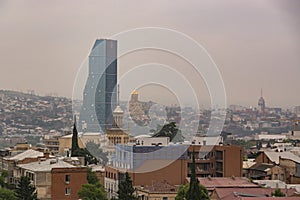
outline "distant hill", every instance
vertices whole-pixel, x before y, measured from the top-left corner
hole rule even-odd
[[[39,96],[34,94],[30,94],[16,91],[0,90],[0,134],[4,135],[25,134],[45,134],[52,130],[60,132],[70,128],[72,124],[72,100],[64,97],[43,96]]]

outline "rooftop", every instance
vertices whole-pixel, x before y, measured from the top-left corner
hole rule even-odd
[[[258,184],[264,187],[269,188],[279,188],[283,189],[288,188],[288,189],[292,188],[296,189],[299,194],[300,192],[300,184],[286,184],[285,182],[278,180],[253,180],[253,182]]]
[[[259,187],[255,184],[250,182],[247,178],[243,177],[210,177],[206,178],[198,178],[199,182],[207,188],[246,188],[253,187],[251,188]],[[187,178],[188,182],[191,179]]]
[[[284,159],[289,159],[294,161],[298,163],[300,163],[300,157],[299,157],[294,154],[290,152],[285,151],[283,152],[266,151],[264,151],[265,154],[269,159],[277,164],[279,164],[279,157],[280,157]]]
[[[18,167],[34,172],[49,172],[54,168],[75,168],[77,167],[61,160],[52,159],[48,159],[48,160],[36,162],[29,163],[27,164],[23,164],[17,165]]]
[[[14,156],[5,158],[5,159],[9,160],[13,160],[17,161],[22,160],[26,158],[34,158],[43,157],[44,155],[44,153],[42,152],[30,149],[28,150],[27,150]]]
[[[146,192],[153,193],[177,193],[178,189],[178,187],[171,185],[165,180],[163,181],[157,182],[152,185],[148,186],[140,186],[136,188],[138,189]]]
[[[275,191],[275,189],[267,188],[216,188],[215,191],[218,197],[218,199],[227,200],[240,200],[246,198],[250,200],[257,199],[267,198],[271,196],[271,193]],[[291,196],[295,194],[297,190],[293,189],[288,189],[286,190],[280,190],[283,192],[287,192],[287,196]],[[300,198],[298,197],[297,197],[298,199]]]

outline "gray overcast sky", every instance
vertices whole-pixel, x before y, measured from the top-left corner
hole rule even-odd
[[[300,2],[296,0],[256,0],[242,1],[238,0],[218,1],[204,1],[196,0],[192,1],[172,0],[149,1],[141,0],[124,0],[120,1],[112,0],[105,1],[95,0],[70,1],[56,0],[47,1],[33,0],[20,1],[14,0],[0,0],[0,89],[7,89],[27,91],[29,89],[33,89],[39,94],[57,93],[58,95],[71,97],[74,80],[78,69],[88,54],[95,39],[108,37],[119,32],[133,28],[150,26],[170,28],[184,33],[192,37],[206,48],[219,68],[224,80],[229,104],[256,105],[260,94],[260,88],[264,89],[264,96],[269,106],[276,106],[291,107],[300,103]]]

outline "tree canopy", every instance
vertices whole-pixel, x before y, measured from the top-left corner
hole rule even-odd
[[[103,151],[100,147],[100,144],[96,144],[93,142],[87,142],[86,145],[86,147],[91,154],[99,160],[102,165],[106,165],[108,161],[108,153],[104,152]]]
[[[107,199],[104,187],[99,183],[95,184],[86,184],[82,185],[81,191],[80,189],[78,192],[78,196],[83,200],[107,200]]]
[[[0,186],[3,188],[7,188],[7,183],[5,181],[6,177],[8,177],[8,172],[4,170],[4,171],[1,172],[0,181]]]
[[[97,177],[96,172],[93,172],[91,168],[89,167],[87,170],[87,178],[88,184],[93,184],[95,185],[99,183],[99,181]]]
[[[183,142],[184,138],[181,132],[177,127],[175,122],[171,122],[162,126],[158,126],[156,131],[154,131],[155,133],[151,136],[154,137],[169,137],[171,142]]]
[[[22,176],[17,185],[16,190],[16,195],[19,200],[37,200],[37,195],[35,186],[32,185],[29,177]]]
[[[271,196],[280,197],[285,197],[285,194],[278,188],[273,192],[272,191]]]
[[[176,200],[185,200],[183,199],[190,200],[209,200],[208,192],[206,188],[204,186],[200,185],[198,180],[196,176],[196,167],[194,151],[193,150],[192,157],[192,163],[190,167],[191,173],[190,180],[190,184],[188,184],[179,188],[178,193],[175,199]]]
[[[78,143],[78,132],[76,126],[76,117],[74,117],[74,121],[73,130],[72,140],[71,153],[72,157],[76,157],[78,152],[80,149]]]
[[[73,128],[72,143],[71,152],[71,156],[74,157],[84,157],[85,159],[85,165],[90,164],[97,164],[98,162],[97,158],[96,158],[85,148],[79,148],[78,141],[78,132],[76,126],[76,120],[75,120]]]
[[[17,200],[17,197],[15,196],[15,192],[11,190],[3,188],[0,188],[0,200]]]
[[[119,186],[118,195],[118,199],[123,200],[137,200],[137,197],[134,195],[135,189],[133,188],[132,181],[128,173],[129,172],[126,172],[124,178],[120,183]]]
[[[187,200],[187,199],[186,195],[188,190],[189,190],[190,184],[185,184],[187,185],[181,185],[178,190],[177,197],[176,195],[175,200]],[[202,185],[201,184],[199,185],[200,189],[200,193],[199,195],[201,200],[203,199],[204,200],[209,200],[208,192],[206,188]]]

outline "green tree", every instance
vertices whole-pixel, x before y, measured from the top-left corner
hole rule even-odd
[[[14,191],[8,189],[2,188],[0,188],[0,200],[17,200],[17,196],[16,198]]]
[[[78,196],[83,200],[107,200],[107,199],[104,187],[99,183],[95,184],[86,184],[82,185],[82,187],[78,192]]]
[[[32,185],[29,177],[22,176],[20,180],[17,185],[16,190],[16,195],[19,200],[37,200],[37,197],[36,188]]]
[[[85,159],[85,165],[92,164],[96,164],[98,163],[97,158],[96,158],[85,148],[79,148],[78,141],[78,132],[76,126],[76,120],[75,118],[73,129],[72,141],[71,154],[72,157],[84,157]]]
[[[189,189],[189,184],[185,184],[187,185],[181,185],[178,190],[177,197],[176,195],[175,200],[184,200],[185,198],[185,196],[187,192]]]
[[[170,139],[170,141],[177,142],[182,142],[184,139],[180,130],[176,127],[176,123],[175,122],[171,122],[168,124],[163,125],[165,126],[158,126],[156,131],[155,132],[152,137],[169,137]]]
[[[99,183],[99,181],[97,177],[96,172],[93,172],[91,168],[89,167],[87,170],[87,178],[88,184],[92,184],[95,185]]]
[[[128,173],[126,171],[124,179],[120,182],[119,186],[118,195],[118,199],[123,200],[137,200],[137,197],[134,195],[135,189],[133,188],[132,181]]]
[[[186,199],[189,200],[200,200],[200,195],[199,197],[200,191],[200,189],[198,180],[196,176],[196,170],[195,157],[194,152],[193,150],[192,157],[192,163],[190,167],[191,172],[190,181],[190,186],[186,194]]]
[[[194,151],[193,150],[192,157],[192,163],[190,167],[191,173],[190,180],[190,184],[188,189],[185,195],[186,199],[189,200],[204,200],[209,199],[208,193],[205,187],[200,186],[199,183],[199,182],[196,176],[196,168]]]
[[[280,197],[285,197],[285,194],[278,188],[273,192],[272,191],[271,196]]]
[[[3,188],[7,188],[7,184],[5,180],[8,176],[8,172],[5,170],[1,172],[0,181],[0,186]]]
[[[88,142],[87,144],[86,142],[86,147],[91,154],[97,158],[98,161],[99,159],[102,165],[106,165],[108,161],[108,153],[104,152],[103,151],[101,147],[100,149],[100,144],[96,144],[93,142]]]
[[[187,185],[181,185],[178,190],[177,197],[176,195],[175,200],[185,200],[187,199],[186,196],[188,189],[189,191],[190,184],[185,184]],[[209,198],[207,189],[202,185],[201,184],[199,185],[200,189],[200,199],[208,200]]]
[[[72,139],[71,153],[72,157],[74,157],[78,156],[78,153],[80,149],[78,143],[78,132],[76,126],[76,115],[74,118],[73,132]]]

